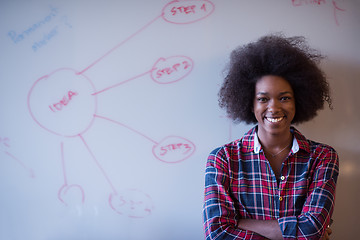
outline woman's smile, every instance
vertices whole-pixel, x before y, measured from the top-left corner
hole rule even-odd
[[[285,117],[265,117],[265,119],[272,123],[277,123],[283,120]]]

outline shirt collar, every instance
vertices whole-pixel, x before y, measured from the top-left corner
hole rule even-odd
[[[258,138],[257,133],[256,131],[254,134],[254,153],[258,154],[259,153],[261,149],[261,145]],[[298,152],[299,150],[299,145],[294,135],[293,140],[292,146],[291,150],[293,154],[294,152],[294,154]]]

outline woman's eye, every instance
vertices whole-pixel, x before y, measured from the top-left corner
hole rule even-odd
[[[266,99],[267,98],[261,97],[257,99],[259,103],[260,102],[266,102],[268,100]]]
[[[286,96],[285,97],[281,97],[281,101],[287,101],[291,99],[290,97]]]

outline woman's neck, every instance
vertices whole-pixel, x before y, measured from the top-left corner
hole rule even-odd
[[[289,130],[281,134],[268,134],[265,132],[263,132],[259,129],[257,134],[260,142],[263,147],[264,148],[274,153],[285,147],[290,145],[293,137],[289,127]]]

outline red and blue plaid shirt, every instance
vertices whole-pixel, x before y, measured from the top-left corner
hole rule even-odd
[[[284,239],[320,239],[329,223],[334,208],[335,190],[339,169],[338,155],[334,149],[327,145],[308,140],[298,131],[292,127],[293,139],[293,146],[287,158],[282,164],[281,177],[278,181],[261,147],[256,134],[257,127],[253,127],[242,139],[232,142],[214,150],[209,156],[207,161],[205,179],[204,224],[206,239],[267,239],[254,232],[237,228],[238,219],[277,220],[280,226]]]

